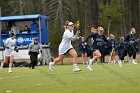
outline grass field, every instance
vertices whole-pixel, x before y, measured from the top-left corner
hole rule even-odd
[[[94,70],[92,71],[87,70],[85,65],[79,65],[79,67],[83,70],[80,72],[73,72],[72,69],[72,65],[56,65],[54,71],[50,71],[47,66],[40,66],[33,70],[32,69],[21,67],[23,68],[13,68],[13,73],[9,73],[7,72],[7,68],[2,69],[4,70],[0,70],[0,93],[140,93],[140,63],[136,65],[126,63],[126,64],[123,65],[123,68],[119,68],[118,64],[113,64],[107,65],[109,64],[101,65],[103,64],[93,65]]]

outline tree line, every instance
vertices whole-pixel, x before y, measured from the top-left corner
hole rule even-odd
[[[56,44],[60,43],[61,37],[62,34],[64,30],[63,25],[64,27],[64,22],[67,20],[75,22],[78,20],[80,21],[80,27],[81,33],[83,36],[87,36],[90,32],[91,27],[100,25],[104,27],[107,32],[108,26],[108,21],[107,16],[111,16],[112,18],[110,28],[110,33],[114,34],[116,37],[116,39],[119,39],[119,37],[124,36],[129,33],[130,29],[135,26],[137,33],[137,38],[139,38],[140,36],[139,32],[140,28],[139,29],[140,19],[140,0],[0,0],[0,5],[2,12],[1,11],[2,16],[20,15],[33,14],[44,14],[49,16],[50,18],[49,22],[50,34],[50,39],[52,43],[52,44]],[[56,38],[60,38],[58,39],[56,41]]]

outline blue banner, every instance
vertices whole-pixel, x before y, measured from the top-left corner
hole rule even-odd
[[[17,40],[16,44],[19,46],[24,45],[30,45],[28,44],[32,43],[33,38],[38,38],[38,42],[40,43],[40,38],[39,33],[27,33],[23,34],[24,33],[20,34],[16,34],[16,42]],[[4,45],[5,40],[8,38],[9,38],[9,34],[2,34],[1,37],[0,46]]]

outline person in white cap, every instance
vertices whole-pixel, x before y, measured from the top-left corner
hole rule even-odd
[[[11,33],[9,39],[8,37],[4,43],[5,47],[4,56],[4,61],[1,62],[1,70],[3,67],[4,63],[8,62],[9,61],[10,61],[9,65],[9,69],[8,72],[11,73],[12,73],[12,68],[14,57],[14,51],[16,47],[16,38],[15,40],[16,36],[14,33]]]
[[[67,26],[67,28],[64,32],[62,38],[62,40],[59,46],[58,53],[59,51],[59,56],[52,62],[49,63],[49,68],[51,71],[54,67],[54,63],[55,64],[59,62],[63,59],[65,54],[67,54],[67,53],[73,57],[73,71],[76,72],[81,71],[81,68],[80,70],[78,66],[77,65],[77,61],[76,63],[77,59],[77,53],[73,47],[71,43],[71,42],[76,40],[77,39],[79,35],[79,31],[78,30],[74,36],[74,26],[72,22],[69,22]]]

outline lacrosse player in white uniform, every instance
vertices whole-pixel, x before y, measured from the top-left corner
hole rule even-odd
[[[65,54],[67,54],[67,53],[73,57],[73,71],[76,72],[81,71],[81,68],[80,70],[78,66],[77,65],[77,61],[76,63],[77,59],[77,53],[73,47],[71,43],[71,42],[76,40],[76,38],[77,40],[80,32],[78,30],[74,36],[74,34],[73,29],[74,31],[74,24],[71,22],[69,22],[67,26],[67,28],[64,33],[62,39],[62,40],[59,46],[59,50],[58,53],[59,51],[59,56],[52,62],[49,63],[49,69],[51,69],[51,71],[54,67],[53,68],[54,64],[55,64],[59,62],[63,59]]]
[[[14,52],[16,45],[16,38],[15,40],[16,36],[14,33],[11,33],[9,39],[8,37],[4,43],[5,47],[4,56],[4,61],[1,62],[1,70],[3,67],[4,63],[8,62],[8,59],[10,61],[9,65],[9,69],[8,72],[11,73],[12,73],[12,68],[14,57]]]

